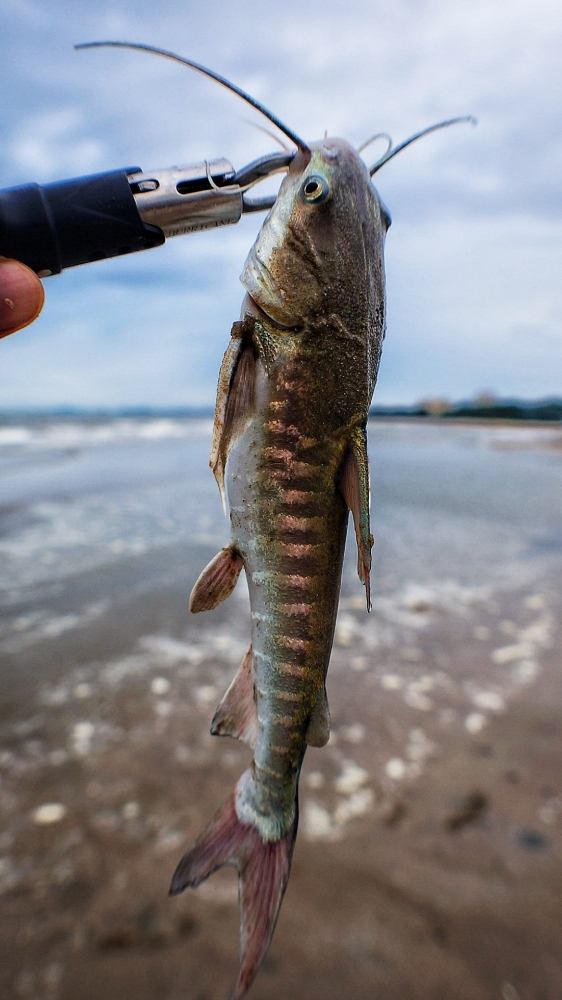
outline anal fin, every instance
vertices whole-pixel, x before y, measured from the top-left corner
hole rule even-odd
[[[254,688],[252,645],[250,646],[243,659],[239,669],[216,711],[211,724],[211,735],[228,736],[242,740],[253,748],[257,737],[258,724]]]
[[[367,610],[371,610],[370,586],[371,552],[373,544],[373,537],[370,532],[369,489],[369,469],[368,464],[366,431],[364,427],[358,427],[353,431],[350,444],[342,465],[339,478],[339,488],[353,517],[358,553],[358,574],[361,581],[365,586]]]
[[[330,734],[330,715],[326,692],[324,687],[319,696],[315,706],[311,714],[307,729],[305,734],[305,738],[308,745],[316,747],[324,747],[328,742]]]
[[[242,556],[234,546],[229,546],[224,548],[212,559],[199,576],[192,590],[189,601],[189,610],[195,613],[210,610],[214,608],[231,594],[236,584],[243,565]]]

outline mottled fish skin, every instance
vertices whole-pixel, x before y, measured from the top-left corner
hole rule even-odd
[[[200,575],[191,596],[191,610],[209,610],[229,595],[243,566],[249,587],[252,645],[213,720],[211,732],[243,739],[253,747],[253,758],[233,794],[178,865],[172,881],[172,894],[194,887],[224,863],[235,865],[239,871],[241,914],[241,964],[231,1000],[242,1000],[269,946],[288,879],[297,826],[298,779],[307,744],[322,746],[330,736],[325,684],[334,631],[349,509],[353,515],[358,548],[358,572],[365,585],[368,608],[372,537],[369,528],[369,494],[365,428],[384,337],[384,238],[389,220],[362,160],[349,144],[339,139],[326,139],[297,154],[243,269],[242,282],[248,292],[220,371],[210,463],[230,512],[231,542]]]
[[[303,435],[299,429],[299,410],[305,402],[309,347],[304,336],[286,337],[267,378],[262,376],[258,413],[233,448],[227,467],[227,492],[231,515],[232,541],[243,557],[250,595],[258,736],[254,752],[252,781],[239,790],[236,808],[241,819],[253,822],[266,839],[274,839],[286,833],[294,819],[297,779],[306,746],[306,733],[312,711],[324,695],[324,682],[333,639],[348,511],[335,483],[347,441],[340,434]]]
[[[286,179],[276,205],[246,263],[242,278],[252,298],[244,315],[254,319],[252,339],[258,356],[256,410],[242,436],[232,446],[226,472],[233,542],[243,557],[250,595],[258,733],[251,775],[237,792],[236,807],[240,819],[255,824],[267,840],[281,836],[293,822],[298,776],[306,747],[306,733],[312,712],[323,695],[336,617],[348,511],[338,487],[338,475],[353,430],[365,424],[376,377],[384,331],[384,278],[379,204],[362,161],[342,139],[316,144],[305,177],[345,169],[349,176],[331,198],[341,197],[343,211],[348,215],[350,195],[359,225],[338,231],[338,211],[328,227],[325,212],[317,235],[300,218],[311,209],[296,202],[293,189],[307,183],[298,169]],[[370,213],[379,225],[365,226]]]

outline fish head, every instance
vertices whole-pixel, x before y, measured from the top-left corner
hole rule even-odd
[[[391,220],[372,182],[367,167],[355,149],[344,140],[335,137],[310,144],[311,156],[297,152],[281,185],[277,199],[264,222],[244,265],[241,281],[253,301],[277,326],[291,329],[313,325],[315,318],[336,313],[344,323],[353,320],[355,328],[368,322],[369,315],[384,298],[384,274],[383,259],[384,237]]]

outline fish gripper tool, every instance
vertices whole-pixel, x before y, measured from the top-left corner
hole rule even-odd
[[[246,191],[273,173],[288,169],[294,154],[280,152],[261,157],[236,172],[228,159],[220,158],[181,167],[173,167],[146,172],[137,167],[130,167],[42,185],[28,184],[0,190],[0,256],[21,260],[42,277],[59,273],[65,268],[131,253],[161,245],[170,237],[237,223],[244,212],[267,210],[275,202],[275,196],[258,199],[247,198]]]

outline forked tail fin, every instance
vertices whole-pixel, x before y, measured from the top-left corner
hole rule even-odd
[[[297,828],[297,814],[291,829],[278,841],[264,841],[256,827],[240,822],[236,812],[233,794],[198,839],[192,849],[181,859],[172,878],[170,894],[177,895],[188,887],[196,887],[222,865],[236,866],[239,874],[240,926],[240,971],[229,1000],[241,1000],[252,982],[265,955],[271,940],[288,880]]]

